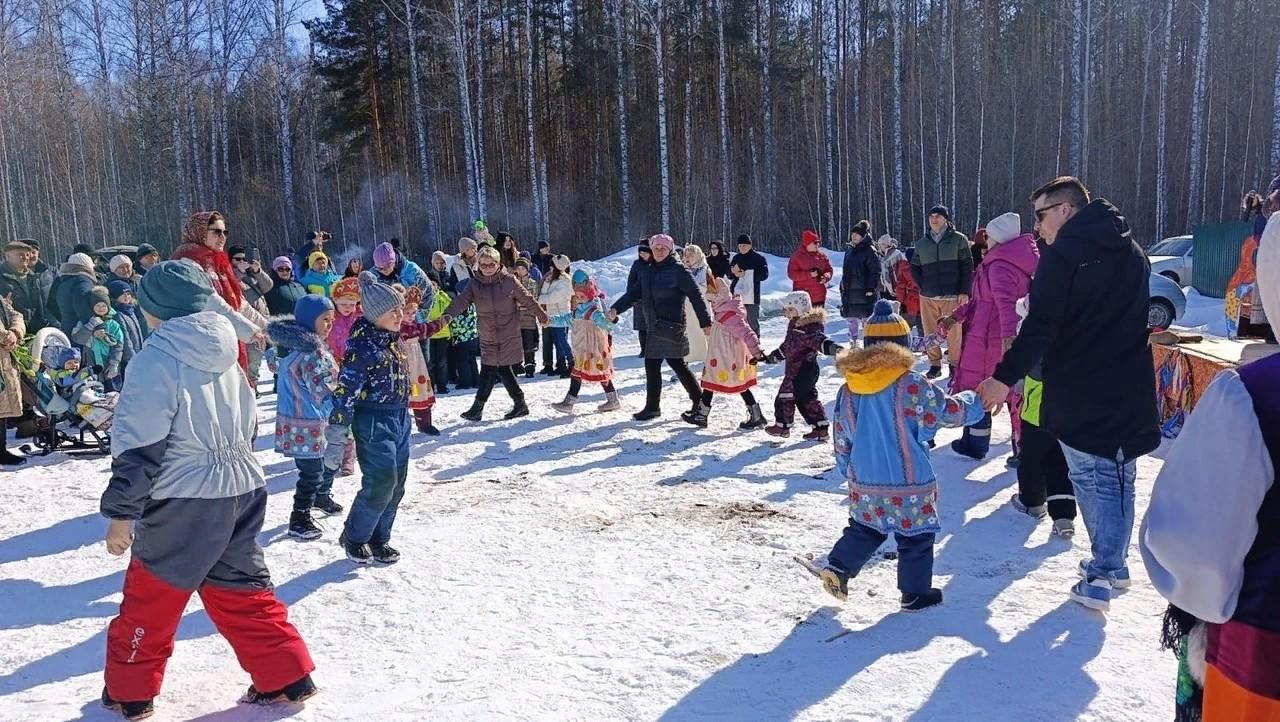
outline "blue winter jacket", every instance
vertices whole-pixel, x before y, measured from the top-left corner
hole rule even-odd
[[[290,458],[322,459],[325,449],[325,431],[333,405],[333,387],[337,384],[338,368],[325,343],[318,335],[289,318],[271,321],[266,328],[267,335],[278,350],[277,393],[277,418],[274,447],[276,451]]]
[[[354,324],[348,340],[333,398],[333,408],[328,420],[333,425],[350,426],[355,407],[364,405],[408,407],[409,382],[406,370],[406,359],[398,346],[399,332],[381,330],[362,316]]]
[[[911,371],[915,359],[908,349],[892,342],[839,353],[837,367],[847,379],[839,392],[835,406],[833,434],[837,471],[849,482],[850,519],[883,533],[894,532],[907,535],[939,531],[938,488],[927,445],[939,428],[971,425],[984,417],[984,410],[972,391],[950,396],[919,373]]]

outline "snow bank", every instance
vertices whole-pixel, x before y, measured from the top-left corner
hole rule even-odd
[[[1177,325],[1183,327],[1200,330],[1204,334],[1220,337],[1227,337],[1227,326],[1224,299],[1201,295],[1196,289],[1188,287],[1186,291],[1187,295],[1187,304],[1185,313]]]

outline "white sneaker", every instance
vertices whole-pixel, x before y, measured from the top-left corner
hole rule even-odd
[[[606,394],[606,401],[597,407],[597,410],[601,412],[609,412],[618,410],[622,408],[617,391]]]

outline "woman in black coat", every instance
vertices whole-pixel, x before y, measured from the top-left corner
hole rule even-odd
[[[856,224],[849,234],[849,246],[845,253],[841,283],[841,316],[848,320],[851,341],[856,341],[860,334],[861,322],[870,316],[881,285],[881,261],[871,241],[870,223],[864,220]]]
[[[662,385],[662,362],[666,362],[676,374],[688,394],[694,409],[700,404],[701,388],[683,359],[689,352],[689,343],[686,334],[685,299],[691,303],[699,325],[706,334],[710,333],[711,319],[704,300],[691,274],[673,255],[674,241],[670,236],[659,234],[650,238],[648,243],[653,255],[652,263],[632,265],[636,282],[629,281],[627,290],[613,305],[607,316],[615,322],[618,316],[634,306],[637,312],[645,315],[648,328],[643,348],[646,374],[646,403],[644,409],[633,417],[640,422],[660,417],[660,400]]]
[[[714,277],[719,278],[728,278],[730,274],[730,267],[731,263],[730,258],[726,253],[722,243],[718,241],[712,241],[709,245],[710,249],[706,259],[708,267]]]

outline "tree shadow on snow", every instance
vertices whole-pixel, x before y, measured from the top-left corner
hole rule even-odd
[[[124,571],[119,571],[96,578],[62,586],[47,586],[35,581],[23,579],[0,579],[0,629],[23,629],[34,626],[55,625],[73,619],[110,617],[118,611],[118,602],[98,601],[121,590]]]
[[[1096,695],[1098,687],[1082,667],[1102,650],[1104,618],[1067,601],[1005,643],[988,623],[991,603],[1014,581],[1037,569],[1049,555],[1069,549],[1066,545],[1043,544],[1026,549],[1016,530],[1011,538],[1001,516],[975,517],[947,538],[945,546],[936,549],[935,573],[953,575],[944,589],[948,599],[942,607],[919,614],[891,613],[864,629],[849,631],[833,616],[838,610],[826,606],[808,615],[776,648],[764,654],[749,654],[712,675],[665,713],[661,719],[675,721],[713,716],[770,719],[791,718],[835,693],[857,674],[894,655],[922,650],[938,637],[960,637],[980,650],[954,663],[912,720],[943,720],[972,718],[976,704],[988,712],[995,708],[1018,710],[1017,719],[1036,719],[1035,709],[1046,719],[1075,719]],[[851,580],[851,596],[866,588],[870,564],[859,579]],[[870,701],[865,713],[878,717]]]
[[[46,527],[25,532],[0,542],[0,564],[57,554],[76,549],[95,543],[103,539],[107,528],[107,521],[96,512],[78,517],[63,520]]]
[[[7,674],[0,676],[0,696],[14,694],[43,685],[103,670],[105,655],[106,626],[103,630],[86,640],[29,662]],[[355,565],[346,559],[338,559],[276,586],[276,594],[287,604],[294,604],[326,585],[337,584],[357,578]],[[178,629],[177,639],[181,641],[198,639],[214,634],[216,630],[204,609],[189,612],[183,616]],[[75,617],[64,614],[49,622],[55,624]],[[110,605],[114,608],[106,616],[112,616],[118,609],[118,605]]]

